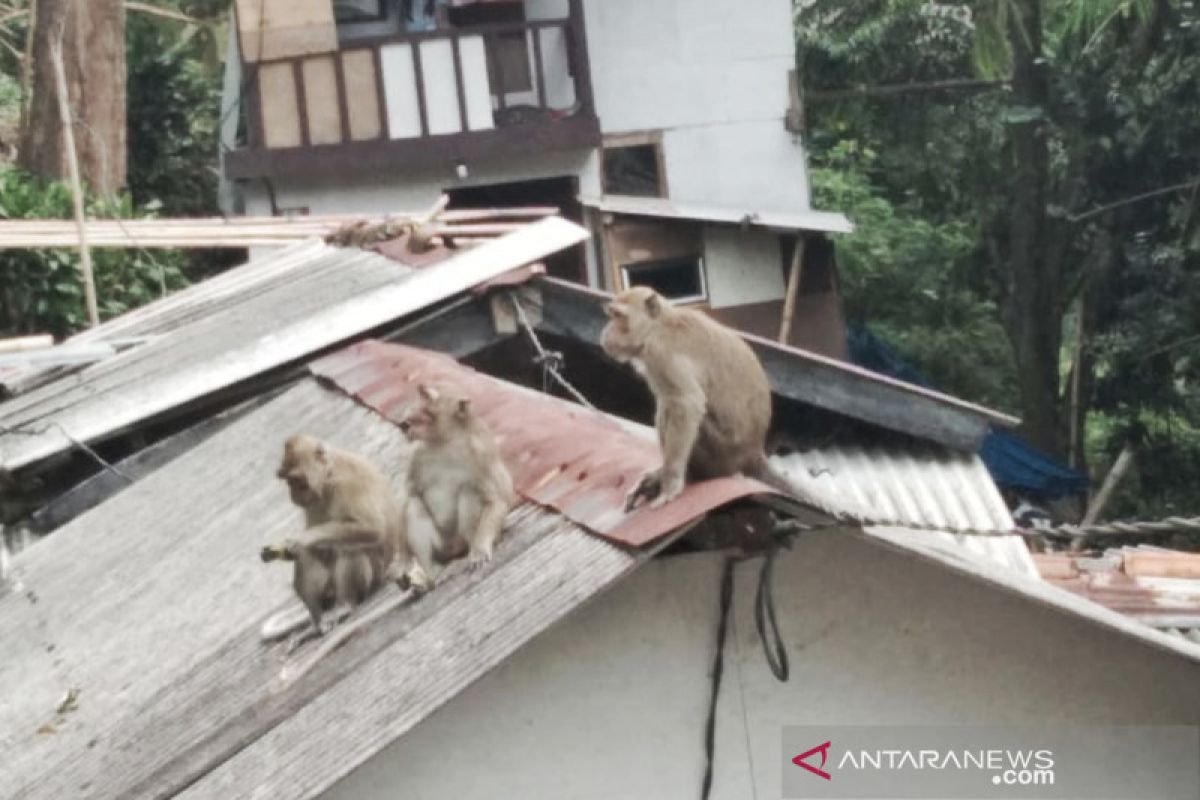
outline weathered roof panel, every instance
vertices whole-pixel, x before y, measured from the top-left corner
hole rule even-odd
[[[807,209],[789,212],[747,209],[696,203],[680,203],[661,198],[609,194],[599,197],[584,197],[579,201],[585,206],[606,212],[671,219],[694,220],[741,225],[748,225],[783,231],[809,231],[835,233],[851,233],[854,226],[844,214]]]
[[[108,329],[110,333],[143,323],[160,338],[0,405],[0,468],[16,469],[70,448],[73,440],[92,441],[420,310],[500,274],[582,241],[587,231],[560,218],[547,218],[490,242],[459,253],[434,266],[415,271],[374,253],[317,244],[270,263],[274,278],[260,281],[242,272],[243,285],[233,280],[141,314],[136,311]]]
[[[628,515],[623,509],[624,498],[644,473],[660,464],[657,444],[648,428],[636,436],[626,435],[632,428],[598,412],[492,378],[440,354],[402,345],[363,341],[313,363],[311,370],[393,421],[400,421],[417,398],[420,384],[431,384],[470,399],[474,410],[494,431],[519,492],[532,501],[561,511],[578,524],[631,548],[644,546],[702,514],[739,498],[772,492],[758,481],[737,477],[689,485],[676,501],[654,510],[643,506]]]

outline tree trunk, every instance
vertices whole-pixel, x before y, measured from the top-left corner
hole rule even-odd
[[[1018,369],[1024,422],[1023,432],[1035,447],[1059,457],[1064,452],[1059,401],[1058,361],[1061,342],[1061,263],[1059,247],[1049,247],[1047,218],[1048,152],[1045,118],[1049,90],[1040,61],[1042,54],[1041,0],[1015,0],[1011,6],[1009,36],[1013,60],[1013,101],[1021,116],[1011,124],[1014,181],[1008,233],[1009,286],[1006,322]]]
[[[123,0],[36,0],[33,9],[34,19],[31,31],[29,100],[23,122],[18,164],[29,171],[55,180],[67,176],[67,163],[50,45],[62,35],[62,48],[81,176],[91,191],[109,195],[123,187],[126,179],[126,101],[125,12]]]

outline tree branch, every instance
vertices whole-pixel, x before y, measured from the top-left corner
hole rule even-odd
[[[1137,203],[1147,199],[1191,188],[1200,187],[1200,177],[1186,182],[1149,191],[1107,204],[1079,214],[1068,217],[1069,222],[1075,223],[1120,207]]]
[[[918,93],[942,91],[984,91],[1008,87],[1010,82],[1006,80],[950,79],[946,80],[917,83],[873,85],[863,85],[827,90],[813,90],[805,92],[804,97],[805,101],[828,101],[864,97],[884,97]]]

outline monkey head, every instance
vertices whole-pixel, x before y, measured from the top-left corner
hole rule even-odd
[[[615,296],[613,300],[605,305],[605,312],[609,319],[601,334],[601,344],[606,353],[619,361],[626,362],[638,358],[664,314],[669,312],[670,308],[666,300],[651,288],[640,286],[626,290]]]
[[[422,384],[419,388],[420,399],[416,407],[409,412],[401,423],[401,427],[410,439],[434,443],[446,441],[469,427],[472,413],[469,399],[448,395],[430,386]]]
[[[322,490],[326,482],[329,459],[328,450],[324,442],[309,435],[300,434],[289,437],[285,442],[283,456],[276,476],[286,481],[292,502],[301,508],[312,508],[320,502]]]

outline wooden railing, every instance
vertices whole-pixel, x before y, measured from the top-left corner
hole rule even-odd
[[[248,66],[248,95],[245,105],[247,150],[261,152],[368,142],[397,142],[446,137],[486,137],[485,132],[556,125],[577,118],[595,119],[581,0],[572,0],[569,18],[471,27],[346,41],[337,51],[263,61]]]

